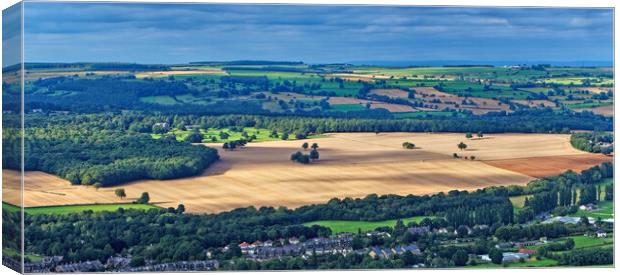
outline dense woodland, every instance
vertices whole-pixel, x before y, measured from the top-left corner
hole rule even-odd
[[[583,132],[581,133],[575,133],[571,135],[570,141],[572,146],[580,150],[589,152],[594,153],[602,153],[607,155],[613,153],[613,146],[614,138],[613,133],[597,132]]]
[[[68,180],[74,184],[81,184],[103,186],[118,184],[140,179],[168,179],[191,176],[201,173],[208,166],[219,159],[217,150],[203,146],[194,146],[185,142],[179,142],[174,139],[152,139],[149,135],[136,132],[129,132],[111,128],[105,128],[93,123],[79,122],[73,123],[63,123],[55,125],[46,125],[42,127],[28,127],[24,141],[25,159],[24,157],[25,170],[37,170],[57,175]],[[20,155],[11,153],[17,151],[20,141],[16,134],[11,134],[12,129],[5,129],[8,133],[3,138],[3,151],[3,167],[11,169],[19,169]]]

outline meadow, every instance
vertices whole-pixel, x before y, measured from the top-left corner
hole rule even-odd
[[[378,221],[369,222],[371,221],[359,221],[337,220],[323,220],[304,223],[303,225],[307,226],[318,225],[330,228],[333,234],[343,233],[347,232],[350,233],[354,233],[371,231],[377,228],[382,227],[392,227],[393,229],[397,222],[396,218],[392,220]],[[400,220],[406,225],[412,222],[419,223],[425,218],[432,218],[427,216],[418,216],[416,217],[404,218]]]
[[[65,214],[80,213],[84,211],[102,212],[103,211],[113,212],[121,208],[126,209],[133,209],[146,210],[158,207],[148,204],[122,203],[112,203],[110,204],[94,204],[72,205],[47,206],[37,207],[25,207],[24,209],[25,213],[30,215],[49,214]],[[14,205],[7,203],[3,202],[3,209],[11,211],[20,211],[20,208]]]

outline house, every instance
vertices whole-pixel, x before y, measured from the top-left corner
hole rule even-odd
[[[527,259],[529,258],[529,254],[516,252],[505,252],[502,254],[503,256],[502,262],[507,263],[512,262],[516,262],[521,260],[522,259]]]
[[[597,232],[596,230],[596,237],[599,238],[605,238],[607,237],[607,233],[606,232],[602,230],[598,230]]]
[[[595,209],[596,209],[596,205],[591,203],[590,203],[583,205],[579,206],[579,209],[582,210],[587,211],[591,211]]]
[[[374,231],[369,231],[371,232],[367,232],[366,235],[368,237],[374,237],[372,236],[379,237],[391,237],[391,236],[388,232]]]
[[[578,224],[580,221],[580,217],[569,217],[561,216],[557,216],[552,218],[551,218],[544,221],[541,223],[545,223],[545,224],[557,222],[568,224]],[[588,218],[588,219],[590,223],[594,223],[596,221],[592,218]]]
[[[297,244],[299,243],[299,239],[295,237],[292,237],[288,239],[288,242],[291,244]]]
[[[428,234],[430,231],[430,227],[428,226],[417,226],[415,227],[411,227],[407,229],[407,232],[414,235],[421,235]]]
[[[515,245],[511,242],[502,242],[504,243],[499,243],[494,246],[499,249],[504,249],[511,248]]]
[[[171,127],[170,126],[167,122],[159,122],[161,123],[156,123],[152,126],[155,127],[162,128],[166,130],[167,130]]]
[[[528,241],[524,241],[515,243],[516,246],[520,248],[522,248],[528,246],[532,246],[540,244],[538,241],[534,240],[530,240]]]
[[[468,226],[463,226],[465,227],[467,231],[467,235],[469,235],[473,233],[473,232],[472,228]],[[458,233],[456,228],[453,233],[456,234]]]
[[[265,241],[263,245],[266,247],[272,247],[273,245],[273,241],[269,240]]]
[[[238,245],[243,255],[244,254],[248,254],[248,252],[250,249],[250,244],[246,242],[243,242]]]
[[[392,255],[401,255],[408,251],[412,253],[417,255],[422,254],[418,247],[414,244],[408,244],[410,245],[400,246],[400,245],[393,248],[384,248],[377,246],[371,247],[369,252],[369,256],[376,258],[381,258],[388,259],[392,257]]]
[[[448,232],[449,231],[445,228],[440,228],[436,230],[437,233],[442,234],[447,234]]]
[[[529,258],[529,254],[525,253],[516,252],[505,252],[501,255],[503,256],[502,261],[503,263],[515,262],[519,261],[521,259],[527,259]],[[486,262],[491,262],[491,260],[488,254],[483,254],[485,255],[478,255],[479,259]]]

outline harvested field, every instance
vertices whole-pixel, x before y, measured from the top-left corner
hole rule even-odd
[[[296,207],[308,204],[325,202],[334,197],[363,197],[371,193],[384,194],[426,194],[457,189],[471,190],[488,186],[503,185],[522,185],[532,180],[539,168],[552,163],[556,170],[576,169],[577,165],[588,167],[604,160],[588,161],[593,155],[574,149],[569,145],[569,135],[519,134],[488,135],[484,138],[467,140],[463,134],[449,133],[438,134],[414,133],[336,133],[322,138],[305,140],[310,143],[317,142],[320,147],[320,160],[307,166],[289,161],[290,154],[301,149],[301,141],[278,141],[251,143],[245,148],[233,151],[219,151],[223,159],[199,176],[173,180],[144,180],[123,185],[128,197],[122,201],[114,195],[114,187],[96,189],[88,186],[73,186],[68,182],[55,176],[39,172],[26,173],[25,203],[26,207],[71,204],[131,202],[143,192],[149,192],[152,202],[161,207],[175,207],[182,202],[189,212],[217,212],[250,205],[259,206],[281,206]],[[5,182],[3,189],[6,201],[15,204],[14,198],[19,198],[19,186],[16,179],[18,172],[3,170]],[[500,160],[529,159],[530,166],[518,169],[513,166],[502,167]],[[476,155],[476,161],[452,158],[454,151],[463,156]],[[406,140],[415,143],[417,149],[407,150],[401,146]],[[468,150],[458,151],[456,144],[462,141],[469,145]],[[574,155],[573,162],[556,162],[555,159],[570,159]]]
[[[613,117],[614,113],[614,107],[613,105],[609,105],[607,106],[603,106],[592,108],[575,109],[575,111],[590,111],[596,114],[599,114],[605,116]]]
[[[512,100],[512,102],[519,104],[526,105],[532,107],[541,107],[541,105],[544,107],[555,107],[555,103],[548,100]]]
[[[428,103],[430,104],[438,106],[438,110],[442,110],[446,108],[457,109],[463,109],[472,111],[475,114],[484,114],[490,112],[505,111],[510,112],[510,108],[507,104],[503,104],[497,100],[488,98],[468,97],[462,97],[452,94],[439,91],[431,87],[413,87],[416,91],[416,98],[429,102],[434,99],[439,99],[443,103]],[[466,99],[475,103],[475,105],[463,105],[462,102]],[[455,107],[458,103],[459,107]]]
[[[330,97],[328,101],[331,105],[346,104],[359,104],[364,106],[368,103],[371,103],[370,109],[376,109],[381,108],[389,110],[391,112],[408,112],[417,111],[412,107],[407,105],[388,103],[377,101],[367,100],[350,97]]]
[[[210,69],[188,70],[180,70],[160,71],[144,72],[136,73],[135,76],[136,78],[155,77],[165,77],[173,75],[211,75],[223,75],[227,73],[221,69],[215,68],[208,68]]]
[[[370,91],[372,92],[370,93],[374,94],[387,96],[393,98],[408,98],[408,92],[400,89],[374,89]]]
[[[501,168],[517,172],[538,178],[548,176],[556,175],[569,170],[579,172],[586,169],[604,162],[613,161],[613,157],[601,155],[602,154],[580,154],[582,155],[561,156],[543,157],[523,158],[517,159],[497,160],[485,161],[487,164]]]

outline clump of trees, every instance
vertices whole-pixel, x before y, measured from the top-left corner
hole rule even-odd
[[[311,150],[309,154],[305,154],[299,151],[292,154],[290,158],[290,160],[296,162],[304,164],[308,164],[312,161],[316,161],[319,159],[320,155],[318,149],[319,147],[317,143],[314,143],[310,146]],[[305,151],[309,147],[307,142],[306,142],[302,144],[302,147]]]
[[[580,150],[595,153],[601,153],[607,155],[613,153],[613,146],[614,138],[612,133],[598,132],[583,132],[579,133],[572,133],[570,140],[572,146]]]
[[[223,143],[222,147],[224,150],[228,150],[232,151],[239,147],[245,147],[243,146],[247,145],[247,141],[244,139],[239,139],[241,140],[236,140],[228,142]]]

